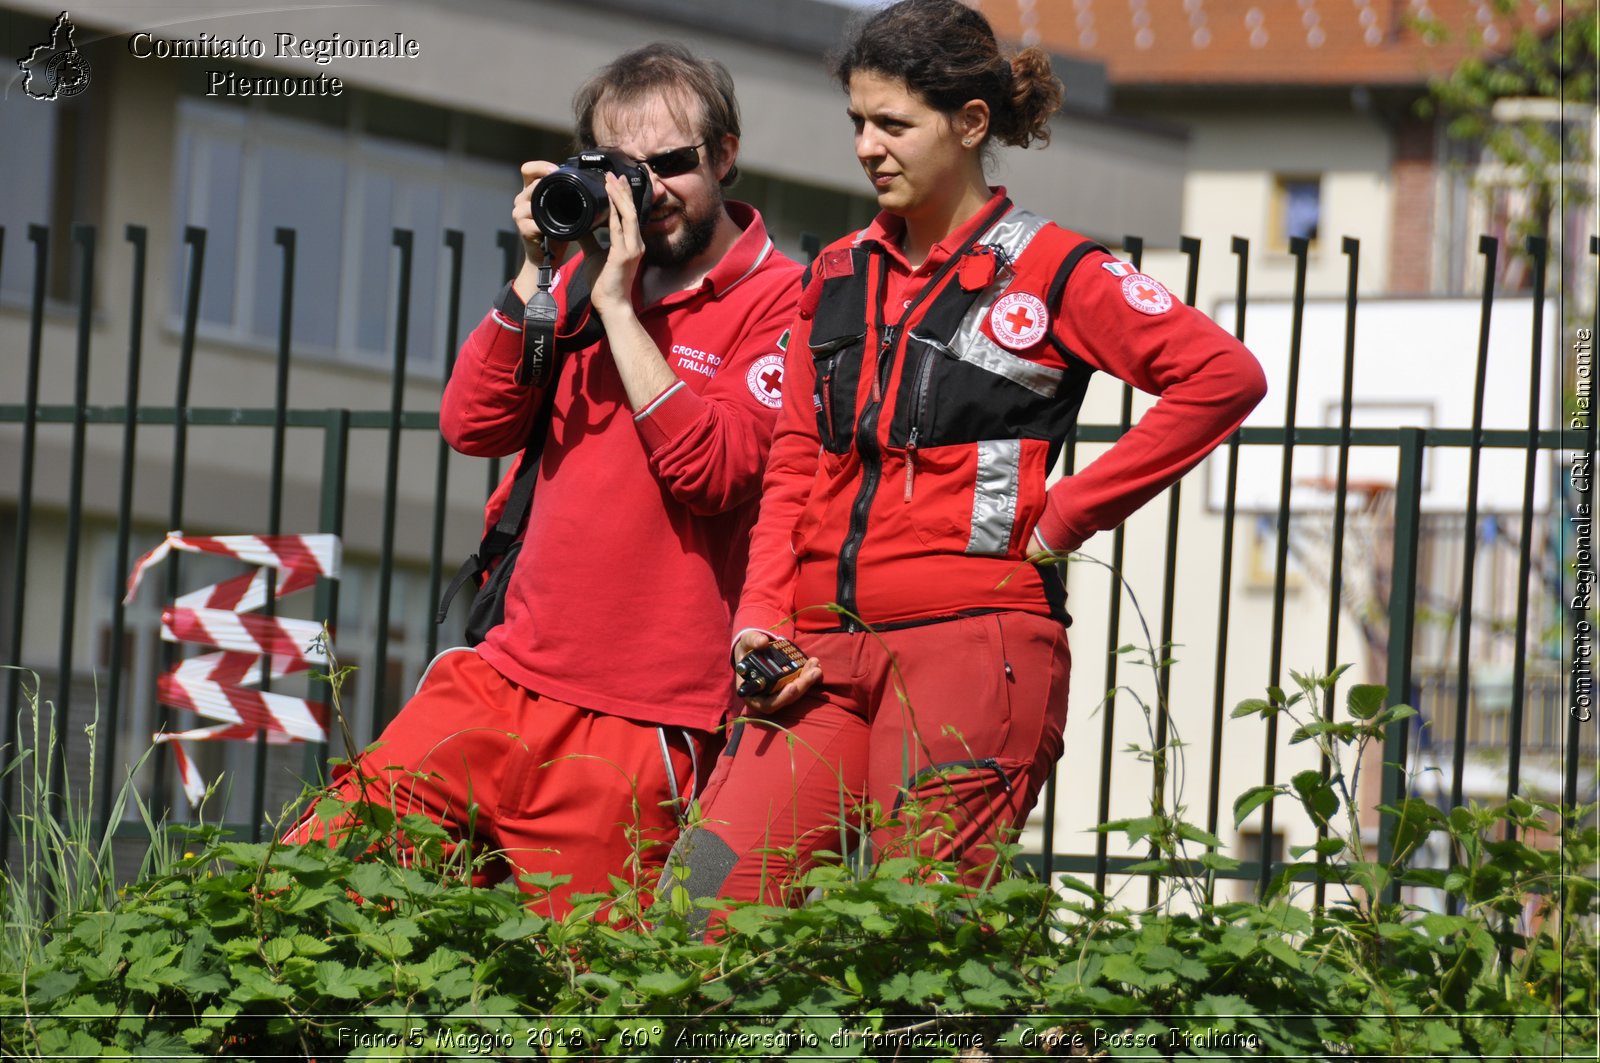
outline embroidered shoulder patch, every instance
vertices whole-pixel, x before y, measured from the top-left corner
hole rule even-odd
[[[1129,306],[1142,313],[1149,315],[1163,314],[1172,308],[1173,302],[1171,295],[1160,282],[1149,276],[1141,273],[1134,273],[1123,278],[1121,283],[1122,293]]]
[[[764,405],[774,409],[782,408],[782,388],[784,373],[784,360],[781,355],[769,354],[757,359],[751,366],[747,374],[747,385],[753,396]]]
[[[1048,312],[1042,300],[1030,292],[1011,292],[1000,298],[994,305],[989,314],[990,328],[997,341],[1007,348],[1020,351],[1036,344],[1044,337],[1048,324]]]
[[[1102,268],[1118,278],[1132,275],[1138,272],[1131,264],[1116,260],[1101,263]]]

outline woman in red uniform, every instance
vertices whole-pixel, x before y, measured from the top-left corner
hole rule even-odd
[[[1021,147],[1046,138],[1062,92],[1041,49],[1003,56],[984,17],[955,0],[903,0],[869,17],[833,63],[848,98],[856,153],[882,208],[873,223],[828,247],[812,265],[787,348],[785,393],[735,629],[735,659],[783,634],[810,658],[796,680],[748,706],[760,718],[730,740],[703,800],[704,823],[682,837],[673,860],[691,895],[782,903],[785,884],[821,851],[844,852],[868,833],[878,859],[912,849],[956,863],[975,881],[994,858],[993,842],[1024,820],[1062,749],[1070,666],[1063,587],[1050,559],[1113,527],[1187,471],[1234,430],[1266,391],[1261,368],[1239,341],[1092,242],[1016,205],[985,180],[984,161],[997,143]],[[1095,369],[1160,397],[1130,432],[1080,472],[1045,487]]]

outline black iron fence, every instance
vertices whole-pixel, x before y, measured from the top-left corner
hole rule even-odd
[[[1106,833],[1083,845],[1084,832],[1112,817],[1114,792],[1128,789],[1128,761],[1115,757],[1119,715],[1148,708],[1154,747],[1170,744],[1176,703],[1185,712],[1187,775],[1204,777],[1204,827],[1213,834],[1228,826],[1230,788],[1284,780],[1276,718],[1245,731],[1226,724],[1238,688],[1289,687],[1288,669],[1381,660],[1380,681],[1422,713],[1390,727],[1383,753],[1381,801],[1423,792],[1452,807],[1480,792],[1483,757],[1506,797],[1536,787],[1569,803],[1594,797],[1597,745],[1587,641],[1570,637],[1594,619],[1587,602],[1572,599],[1592,561],[1580,517],[1593,512],[1593,477],[1571,475],[1595,454],[1594,417],[1568,418],[1564,397],[1541,392],[1545,358],[1572,356],[1567,342],[1545,347],[1546,245],[1528,241],[1535,328],[1522,350],[1489,349],[1499,244],[1484,239],[1480,342],[1458,364],[1477,381],[1472,423],[1424,428],[1352,424],[1360,245],[1343,241],[1348,272],[1339,424],[1307,428],[1297,420],[1308,245],[1297,239],[1287,384],[1266,400],[1284,410],[1279,426],[1242,428],[1210,462],[1225,482],[1217,554],[1202,558],[1179,518],[1191,477],[1136,519],[1166,521],[1162,558],[1129,560],[1126,528],[1105,537],[1111,572],[1103,633],[1082,624],[1073,634],[1080,673],[1104,635],[1104,701],[1068,725],[1078,737],[1099,731],[1094,804],[1062,822],[1058,775],[1092,770],[1074,751],[1049,781],[1028,862],[1041,871],[1092,875],[1098,888],[1145,858],[1113,853]],[[104,820],[134,744],[179,722],[153,704],[153,676],[179,658],[172,644],[152,652],[156,615],[123,605],[116,584],[166,528],[211,533],[350,532],[352,500],[360,493],[365,593],[358,609],[342,603],[339,582],[320,580],[310,615],[334,621],[341,658],[360,666],[357,744],[370,740],[403,697],[405,670],[394,667],[399,632],[411,657],[426,661],[454,632],[435,629],[429,607],[459,558],[475,545],[479,527],[460,503],[463,462],[437,438],[437,408],[406,409],[413,234],[394,232],[393,354],[385,407],[320,409],[289,403],[294,356],[295,233],[277,230],[281,277],[273,395],[238,395],[241,405],[193,405],[190,388],[203,339],[199,312],[206,273],[206,232],[183,232],[182,315],[172,331],[174,378],[156,383],[145,377],[147,232],[128,227],[128,307],[103,306],[94,284],[112,266],[94,228],[77,226],[72,314],[47,298],[49,232],[34,226],[20,247],[0,230],[0,269],[32,271],[32,301],[0,311],[6,355],[0,421],[16,482],[0,481],[0,525],[12,554],[0,608],[4,661],[41,675],[40,699],[54,704],[58,771],[93,754],[100,767],[93,802]],[[1459,570],[1449,628],[1455,654],[1417,660],[1416,633],[1441,610],[1420,592],[1431,533],[1422,505],[1424,462],[1447,449],[1467,454],[1466,494],[1456,512]],[[1382,526],[1383,600],[1361,602],[1369,645],[1341,644],[1352,560],[1346,537],[1352,454],[1375,449],[1394,454],[1396,476]],[[1524,456],[1520,512],[1499,515],[1515,532],[1514,609],[1484,618],[1474,610],[1481,532],[1478,491],[1483,454],[1506,451]],[[321,776],[340,748],[272,746],[262,741],[235,746],[226,767],[243,782],[229,808],[237,830],[260,837],[275,802]],[[231,527],[191,528],[197,432],[214,447],[247,452],[265,499],[242,499]],[[1326,569],[1312,574],[1292,551],[1296,449],[1328,447],[1335,460]],[[1251,593],[1270,596],[1270,626],[1242,637],[1268,643],[1265,673],[1239,676],[1240,541],[1255,522],[1268,526],[1269,579]],[[1132,706],[1124,632],[1132,623],[1121,577],[1134,571],[1161,591],[1149,614],[1154,696]],[[1484,429],[1486,367],[1491,356],[1527,367],[1530,394],[1526,427]],[[1239,507],[1240,454],[1255,447],[1282,454],[1276,507],[1254,516]],[[1270,803],[1252,817],[1256,854],[1234,875],[1264,882],[1282,865],[1282,828]],[[447,232],[445,377],[461,333],[463,238]],[[116,343],[126,375],[121,405],[89,403],[96,344]],[[1063,459],[1070,473],[1082,448],[1112,443],[1133,423],[1134,393],[1124,386],[1117,422],[1080,425]],[[1175,692],[1168,647],[1215,641],[1209,680]],[[1501,687],[1488,693],[1473,649],[1486,624],[1512,631]],[[23,670],[4,673],[7,759],[28,731]],[[138,785],[154,804],[181,817],[167,757],[156,755],[142,766]],[[1160,758],[1131,784],[1156,808],[1173,807],[1172,761]],[[1249,244],[1236,238],[1232,332],[1247,340]],[[294,472],[317,483],[315,506],[285,498],[291,441],[316,458]],[[1325,612],[1325,643],[1289,646],[1288,612]],[[71,402],[41,397],[41,365],[73,361]],[[1260,742],[1260,776],[1224,772],[1224,750]],[[194,562],[170,560],[158,598],[169,603],[192,581]],[[1179,570],[1215,572],[1214,590],[1192,601],[1179,600]],[[1185,301],[1196,302],[1201,243],[1184,239]],[[166,492],[165,522],[136,518],[138,494]],[[90,436],[115,439],[116,470],[91,465]],[[1548,509],[1535,512],[1540,453],[1553,456]],[[1295,581],[1311,575],[1327,591],[1320,605],[1290,598]],[[498,480],[498,462],[467,476],[471,501]],[[401,485],[431,484],[431,505],[405,501]],[[1559,793],[1526,775],[1525,756],[1539,757],[1540,780],[1559,775]],[[520,249],[507,232],[496,251],[510,273]],[[110,544],[94,566],[86,563],[86,535]],[[41,440],[49,433],[64,461],[44,461]],[[1137,267],[1145,249],[1130,236],[1123,251]],[[140,396],[171,386],[171,402],[148,404]],[[345,644],[345,630],[371,620],[356,646]],[[9,816],[16,782],[8,775],[0,792]],[[1540,427],[1560,405],[1560,429]],[[0,815],[0,853],[11,827]],[[1417,783],[1424,759],[1433,781]],[[404,521],[411,546],[396,545]]]

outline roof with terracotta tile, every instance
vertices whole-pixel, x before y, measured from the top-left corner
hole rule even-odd
[[[1522,0],[1513,19],[1497,19],[1491,0],[966,0],[983,12],[1002,37],[1038,44],[1053,52],[1095,59],[1105,64],[1116,87],[1201,85],[1388,86],[1420,85],[1432,74],[1446,72],[1469,53],[1505,45],[1518,25],[1552,31],[1564,17],[1593,8],[1593,0]],[[1423,21],[1435,21],[1447,31],[1442,36],[1423,32]]]

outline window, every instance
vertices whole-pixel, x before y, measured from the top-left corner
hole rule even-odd
[[[12,298],[25,299],[32,293],[34,282],[34,250],[27,237],[30,224],[49,225],[52,220],[56,145],[59,108],[25,98],[19,88],[12,90],[15,98],[0,109],[0,142],[7,147],[0,154],[0,187],[7,191],[0,199],[0,225],[5,231],[4,259],[0,263],[0,290]]]
[[[284,254],[275,241],[278,228],[294,229],[296,239],[292,338],[295,354],[382,366],[394,358],[398,253],[393,244],[394,229],[411,229],[414,238],[409,295],[408,371],[432,377],[443,372],[449,292],[449,253],[442,242],[445,229],[461,229],[465,239],[462,290],[469,321],[505,279],[496,233],[509,227],[509,206],[518,178],[508,165],[274,113],[263,107],[239,107],[189,99],[180,101],[176,192],[178,224],[205,227],[207,239],[199,318],[210,337],[269,348],[278,341]],[[173,276],[183,278],[189,249],[180,240],[174,248]],[[185,294],[180,282],[172,287],[170,307],[175,319],[182,314]]]
[[[1239,832],[1237,844],[1237,858],[1245,863],[1259,863],[1263,858],[1262,833],[1257,829],[1244,829]],[[1275,865],[1284,859],[1284,832],[1274,830],[1270,837],[1270,842],[1264,857]],[[1235,884],[1235,898],[1242,901],[1259,900],[1259,880],[1241,880]]]
[[[1272,250],[1287,250],[1289,240],[1298,237],[1314,244],[1318,238],[1321,216],[1321,179],[1317,176],[1280,176],[1275,179],[1273,210]]]

